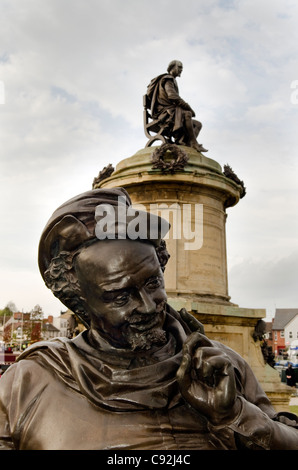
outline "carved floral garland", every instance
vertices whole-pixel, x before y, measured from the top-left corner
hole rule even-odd
[[[152,166],[153,169],[159,169],[163,172],[168,172],[173,173],[176,171],[183,170],[188,161],[188,157],[186,153],[178,146],[174,144],[169,144],[167,143],[162,145],[154,151],[151,157],[153,165]],[[170,160],[165,158],[168,151],[173,158]]]

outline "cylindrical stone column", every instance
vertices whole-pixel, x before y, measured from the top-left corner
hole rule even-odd
[[[236,204],[240,197],[240,186],[223,174],[221,167],[217,162],[200,154],[196,151],[188,147],[182,147],[189,160],[184,168],[172,173],[164,173],[159,169],[153,169],[151,157],[155,147],[141,150],[131,157],[123,160],[119,163],[111,176],[99,183],[96,187],[124,187],[128,192],[135,206],[141,205],[151,212],[158,213],[168,219],[172,224],[168,239],[166,239],[168,250],[171,256],[165,271],[165,281],[168,298],[180,298],[219,303],[229,303],[227,268],[226,241],[226,208]]]

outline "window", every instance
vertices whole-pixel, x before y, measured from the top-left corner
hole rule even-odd
[[[292,331],[290,331],[289,334],[289,338],[292,338],[293,336]]]
[[[280,333],[280,337],[283,338],[285,337],[284,330],[281,330]]]

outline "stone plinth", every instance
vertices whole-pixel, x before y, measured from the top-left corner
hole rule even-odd
[[[151,155],[155,147],[142,150],[132,157],[122,161],[117,165],[116,170],[110,177],[99,183],[98,187],[115,187],[122,186],[127,190],[135,206],[142,205],[152,212],[159,212],[165,219],[169,214],[172,227],[167,242],[168,250],[171,255],[165,274],[167,292],[170,299],[182,296],[186,298],[224,303],[229,303],[227,272],[225,223],[226,219],[226,208],[237,203],[240,197],[238,185],[223,175],[220,165],[215,161],[205,157],[194,150],[184,147],[189,157],[188,164],[183,171],[173,174],[162,174],[160,170],[152,170]],[[183,221],[187,221],[190,230],[197,234],[192,239],[184,233]],[[177,220],[180,221],[181,237],[177,232]]]
[[[175,309],[185,308],[203,323],[208,337],[226,344],[247,360],[276,409],[287,409],[289,401],[289,392],[287,387],[281,383],[278,373],[264,362],[260,345],[253,340],[252,334],[258,321],[266,316],[265,310],[240,308],[231,302],[228,292],[226,241],[226,209],[238,203],[242,188],[234,181],[223,174],[221,166],[215,161],[187,147],[181,147],[188,157],[188,161],[185,167],[173,173],[165,173],[153,168],[151,157],[156,147],[150,147],[141,150],[131,157],[121,161],[111,175],[98,183],[95,187],[124,187],[128,192],[135,207],[141,206],[150,212],[157,213],[169,220],[172,225],[167,241],[167,247],[171,256],[165,271],[165,284],[169,302]]]

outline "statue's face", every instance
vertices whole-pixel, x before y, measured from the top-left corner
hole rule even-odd
[[[183,66],[181,62],[176,62],[175,66],[172,68],[171,73],[174,77],[180,76],[178,77],[180,77],[183,70]]]
[[[164,279],[154,247],[145,243],[127,240],[109,240],[98,242],[83,249],[76,259],[75,267],[85,302],[85,308],[91,319],[91,328],[96,330],[110,342],[113,346],[134,349],[150,349],[153,344],[162,344],[165,340],[165,334],[162,329],[165,318],[165,312],[166,294],[164,288]]]

